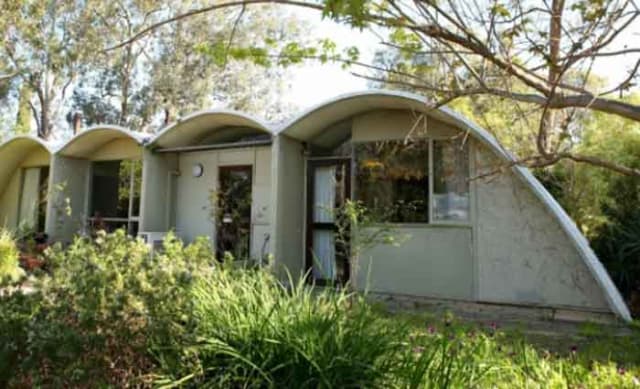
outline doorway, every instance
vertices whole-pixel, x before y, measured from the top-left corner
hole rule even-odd
[[[252,191],[252,165],[246,165],[242,166],[227,166],[219,167],[219,187],[216,217],[216,252],[219,259],[223,258],[227,252],[237,260],[250,260]]]
[[[329,158],[308,161],[307,192],[307,235],[306,266],[312,282],[319,285],[334,284],[342,284],[348,281],[350,276],[349,251],[349,233],[348,228],[343,221],[343,206],[350,197],[351,189],[351,160],[343,158]]]

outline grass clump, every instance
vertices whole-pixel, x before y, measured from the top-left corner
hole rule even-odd
[[[314,291],[302,282],[288,289],[269,273],[262,271],[224,269],[214,273],[210,278],[203,280],[193,289],[194,309],[190,317],[190,336],[174,351],[181,356],[176,363],[167,363],[166,359],[160,360],[165,375],[160,383],[172,385],[187,385],[195,387],[296,387],[300,388],[335,387],[375,387],[386,381],[392,374],[396,361],[389,358],[405,347],[400,341],[404,326],[387,326],[370,307],[357,297],[346,292],[327,289]]]

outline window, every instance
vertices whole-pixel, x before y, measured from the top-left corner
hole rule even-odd
[[[382,141],[357,144],[355,148],[356,164],[357,199],[363,202],[375,218],[382,222],[407,223],[424,223],[429,221],[428,205],[429,193],[429,145],[427,140],[409,141]]]
[[[140,161],[122,160],[108,161],[92,162],[92,188],[90,200],[90,225],[95,229],[103,229],[110,231],[121,228],[126,229],[129,234],[133,235],[137,234],[140,203],[141,177],[141,165]]]
[[[434,140],[420,139],[422,140],[399,141],[393,140],[359,143],[354,145],[356,170],[356,198],[362,202],[380,222],[403,223],[452,222],[468,221],[470,201],[469,188],[469,154],[467,142],[460,139]],[[428,158],[431,151],[433,154],[432,159]],[[433,177],[430,184],[430,173]]]
[[[469,220],[469,205],[470,201],[469,190],[469,156],[467,143],[459,140],[449,140],[445,141],[434,141],[433,146],[434,179],[433,184],[433,220],[443,221],[441,220],[464,221]]]

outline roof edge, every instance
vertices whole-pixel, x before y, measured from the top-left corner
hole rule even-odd
[[[154,145],[163,137],[171,133],[182,124],[196,119],[200,117],[211,115],[213,116],[218,115],[229,115],[248,120],[254,123],[262,130],[272,135],[277,133],[271,124],[264,120],[249,114],[239,111],[227,109],[206,109],[204,110],[200,110],[187,115],[169,124],[149,140],[149,145]]]
[[[43,147],[49,154],[53,154],[54,146],[46,141],[42,139],[35,136],[29,135],[17,135],[9,138],[5,141],[0,144],[0,150],[6,147],[12,143],[19,140],[28,140],[33,142]]]
[[[95,132],[105,130],[111,131],[122,134],[137,142],[140,146],[146,144],[149,138],[149,135],[143,133],[131,131],[130,129],[116,125],[94,125],[96,126],[91,126],[81,131],[65,142],[55,150],[55,154],[58,154],[64,151],[73,144],[80,139],[89,136]]]

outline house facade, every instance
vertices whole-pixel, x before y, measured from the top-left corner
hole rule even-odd
[[[161,237],[170,230],[189,243],[201,235],[209,238],[220,256],[227,252],[238,258],[250,258],[262,263],[273,260],[273,268],[281,277],[306,277],[317,285],[346,283],[377,294],[559,310],[581,314],[615,317],[630,321],[628,309],[610,277],[568,215],[526,168],[513,165],[513,158],[488,133],[447,108],[430,109],[423,97],[400,92],[370,91],[338,97],[306,111],[286,123],[275,126],[236,111],[202,111],[179,120],[149,140],[126,130],[107,127],[90,129],[76,136],[51,154],[46,229],[51,237],[63,240],[92,226],[123,227],[144,237]],[[369,222],[365,231],[349,231],[342,209],[349,199],[365,208]],[[378,230],[394,236],[399,244],[386,244],[380,241],[365,242],[367,236],[375,236]],[[0,209],[30,193],[6,189]],[[4,175],[7,180],[29,165],[15,160]],[[0,147],[0,161],[10,154],[11,140]]]

